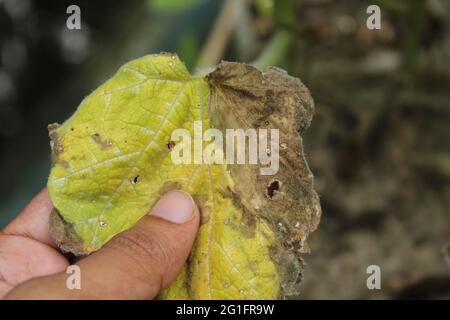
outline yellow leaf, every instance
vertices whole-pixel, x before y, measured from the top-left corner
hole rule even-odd
[[[53,236],[62,249],[78,255],[88,254],[100,248],[114,236],[132,226],[148,212],[161,195],[171,189],[182,189],[193,195],[202,212],[202,223],[189,260],[175,282],[160,295],[163,299],[271,299],[297,294],[302,268],[301,253],[307,251],[306,238],[317,226],[321,214],[318,198],[312,187],[312,176],[303,157],[300,134],[308,127],[313,111],[313,103],[307,90],[300,81],[273,67],[263,72],[244,64],[222,62],[212,73],[202,77],[192,77],[175,54],[163,54],[146,56],[126,64],[109,80],[84,99],[74,115],[61,125],[50,125],[53,165],[48,182],[48,189],[55,208],[51,216],[50,229]],[[259,165],[195,164],[173,164],[171,156],[173,145],[171,134],[175,129],[184,128],[194,137],[194,124],[201,120],[203,132],[210,128],[280,128],[280,146],[280,170],[273,176],[259,175]]]

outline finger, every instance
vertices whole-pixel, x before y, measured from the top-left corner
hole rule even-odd
[[[68,290],[66,286],[67,274],[61,273],[51,276],[35,279],[19,286],[10,293],[6,298],[69,299],[149,299],[154,297],[173,280],[181,269],[189,254],[199,225],[199,214],[198,209],[190,196],[180,191],[172,191],[165,195],[155,206],[150,214],[142,219],[131,229],[122,233],[114,238],[103,248],[97,252],[83,259],[78,263],[81,273],[81,290]]]
[[[9,291],[17,285],[33,278],[53,274],[64,271],[69,264],[63,255],[59,251],[33,239],[27,238],[22,236],[8,235],[0,235],[0,299]]]
[[[4,234],[22,236],[30,238],[51,246],[56,248],[56,245],[49,233],[48,229],[49,217],[51,211],[53,207],[48,194],[47,188],[43,188],[32,200],[14,219],[11,223],[7,225],[3,231]]]

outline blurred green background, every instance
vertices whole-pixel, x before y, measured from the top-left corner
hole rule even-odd
[[[163,51],[176,52],[191,70],[217,63],[221,59],[252,63],[260,67],[275,65],[302,79],[311,91],[316,103],[316,115],[305,139],[305,148],[310,166],[316,177],[316,188],[321,197],[323,213],[322,223],[310,239],[312,253],[304,257],[307,263],[301,298],[450,298],[450,189],[449,185],[450,171],[450,2],[443,0],[387,0],[371,1],[349,0],[225,0],[57,1],[0,0],[0,182],[0,227],[4,227],[45,184],[50,165],[50,152],[46,127],[50,123],[64,121],[86,95],[111,76],[125,62],[142,55]],[[372,264],[380,265],[382,272],[382,290],[369,291],[366,286],[366,267]],[[66,29],[66,8],[74,3],[81,8],[82,30]],[[381,30],[369,30],[366,26],[368,4],[378,4],[382,11]]]

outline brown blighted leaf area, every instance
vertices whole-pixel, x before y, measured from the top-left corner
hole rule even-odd
[[[309,234],[317,228],[321,214],[319,199],[313,187],[313,176],[304,157],[301,134],[309,127],[314,111],[314,103],[308,90],[299,79],[288,75],[284,70],[273,67],[261,72],[250,65],[223,61],[207,78],[212,86],[212,94],[211,109],[213,124],[223,131],[230,128],[242,129],[255,128],[271,129],[276,128],[280,130],[280,167],[276,175],[261,175],[259,166],[229,165],[232,176],[236,183],[233,189],[235,204],[241,207],[250,227],[256,216],[269,221],[279,240],[271,249],[271,254],[282,276],[284,295],[298,295],[303,265],[301,254],[309,252],[306,240]]]

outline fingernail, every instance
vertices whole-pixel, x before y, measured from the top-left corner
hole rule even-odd
[[[173,223],[182,224],[186,223],[193,218],[194,212],[194,208],[195,204],[191,196],[184,192],[179,190],[174,190],[176,191],[171,191],[163,196],[156,204],[150,214],[152,216],[158,217]]]

